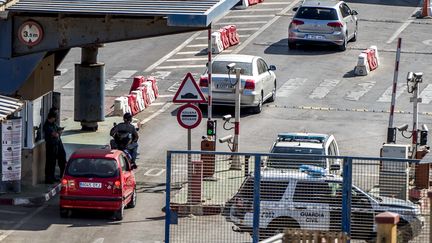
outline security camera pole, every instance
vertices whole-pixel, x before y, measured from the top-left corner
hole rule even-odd
[[[416,157],[418,141],[418,103],[422,102],[422,98],[418,98],[419,94],[419,83],[421,83],[423,74],[421,73],[415,73],[409,72],[407,76],[408,84],[408,91],[409,93],[413,93],[413,97],[409,101],[413,103],[413,120],[412,141],[412,158],[415,159]]]
[[[235,68],[236,79],[235,98],[235,110],[234,137],[233,148],[233,152],[239,152],[240,128],[240,106],[241,96],[240,92],[241,86],[241,82],[240,78],[241,68]],[[241,170],[240,156],[233,156],[233,160],[230,169],[235,170]]]

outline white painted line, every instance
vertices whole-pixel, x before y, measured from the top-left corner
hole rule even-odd
[[[259,27],[254,27],[252,28],[237,28],[237,31],[250,31],[253,30],[251,31],[258,30],[259,30]]]
[[[104,242],[104,238],[99,238],[97,239],[92,242],[93,243],[103,243]]]
[[[432,100],[432,84],[428,84],[425,89],[421,92],[419,97],[422,98],[422,104],[429,104]]]
[[[290,3],[292,2],[261,2],[263,3],[259,3],[259,5],[285,5]]]
[[[267,8],[259,9],[250,8],[240,11],[243,12],[257,12],[272,11],[279,11],[283,9],[284,8]]]
[[[168,97],[173,97],[175,96],[171,94],[168,94],[164,95],[159,95],[158,97],[162,98],[166,97],[170,98]]]
[[[409,25],[415,20],[410,17],[412,19],[409,19],[399,27],[399,29],[390,37],[386,43],[388,44],[393,42],[400,34],[403,30],[409,26]],[[416,8],[412,13],[410,16],[413,16],[421,9],[417,8]]]
[[[4,210],[0,210],[0,213],[12,214],[19,215],[24,215],[28,213],[26,212],[16,211]]]
[[[68,89],[73,89],[74,87],[74,80],[69,81],[65,86],[61,87],[63,88]]]
[[[245,24],[249,25],[254,24],[265,24],[269,21],[248,21],[240,22],[242,21],[237,22],[236,20],[235,25]],[[214,25],[222,25],[222,26],[234,24],[231,22],[221,22],[223,23],[218,23]]]
[[[209,45],[207,44],[194,44],[190,45],[187,45],[186,48],[190,48],[201,47],[206,47]]]
[[[191,58],[184,58],[172,59],[168,59],[167,62],[175,62],[190,61],[206,61],[209,59],[206,57],[195,57]]]
[[[393,85],[390,85],[377,101],[380,102],[391,102],[392,91],[393,89]],[[398,83],[397,86],[396,94],[395,98],[397,98],[405,91],[407,87],[406,88],[406,83]]]
[[[147,176],[152,176],[154,177],[159,176],[165,172],[165,169],[159,168],[153,168],[149,170],[145,173],[143,174]],[[158,172],[154,173],[152,172],[156,171]]]
[[[273,14],[271,15],[249,15],[233,16],[225,16],[224,19],[228,19],[245,18],[270,18],[276,16]]]
[[[7,238],[7,237],[13,233],[24,224],[32,218],[37,214],[43,210],[48,206],[48,204],[44,204],[46,205],[41,206],[35,210],[30,213],[29,215],[22,219],[9,230],[2,232],[4,233],[0,235],[0,242]]]
[[[197,55],[202,53],[198,51],[199,52],[195,51],[188,51],[184,52],[179,52],[175,54],[178,55]],[[203,55],[205,55],[204,53]]]
[[[309,98],[314,99],[321,99],[325,97],[331,90],[337,86],[340,81],[341,80],[333,79],[324,79],[326,80],[322,81],[318,87],[314,89]]]
[[[139,125],[142,126],[146,123],[153,119],[155,117],[164,112],[171,107],[173,103],[166,103],[163,107],[151,115],[140,122]]]
[[[304,84],[307,79],[301,78],[293,78],[295,79],[290,79],[281,86],[277,91],[277,97],[288,97],[292,94],[293,94],[296,89]]]
[[[197,37],[202,33],[202,31],[198,31],[200,32],[197,32],[190,37],[184,42],[176,48],[166,55],[150,66],[143,71],[147,73],[150,72],[158,66],[174,55],[179,51],[182,49]]]
[[[157,79],[162,80],[169,76],[172,73],[169,71],[155,71],[157,72],[153,72],[150,76],[152,76],[156,78]]]
[[[355,101],[357,101],[368,92],[369,92],[376,83],[375,81],[368,81],[366,82],[357,84],[357,85],[354,89],[354,90],[349,91],[347,95],[344,98],[348,100]]]
[[[165,104],[165,102],[155,102],[150,104],[152,105],[150,106],[161,106]]]
[[[258,36],[281,17],[280,15],[276,16],[275,16],[264,25],[256,32],[238,46],[236,48],[232,53],[236,54],[238,53],[243,49],[254,39]],[[283,14],[287,12],[288,11],[299,2],[300,2],[300,0],[296,0],[294,1],[281,11],[281,14]]]
[[[167,90],[171,92],[176,92],[180,86],[180,82],[176,82],[171,86],[167,89]]]
[[[174,69],[191,68],[204,68],[207,66],[204,64],[200,65],[183,65],[167,66],[159,66],[155,68],[157,69]]]
[[[135,70],[121,70],[121,71],[114,75],[112,78],[106,79],[105,84],[105,90],[114,90],[115,88],[116,87],[120,85],[120,83],[123,83],[127,81],[127,79],[134,75],[137,71]]]

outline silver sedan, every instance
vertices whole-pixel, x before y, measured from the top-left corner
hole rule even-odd
[[[290,49],[295,49],[297,44],[333,44],[338,46],[341,51],[346,50],[347,42],[350,41],[356,41],[358,29],[357,19],[356,15],[358,14],[355,10],[351,10],[346,3],[342,1],[326,0],[305,0],[299,8],[292,9],[297,12],[296,13],[289,26],[288,43]]]
[[[276,97],[276,76],[273,71],[277,68],[273,65],[269,65],[259,56],[233,54],[217,55],[212,63],[212,104],[230,106],[234,106],[235,102],[235,93],[236,75],[228,70],[230,64],[235,63],[235,67],[241,68],[243,72],[240,77],[241,83],[241,107],[253,107],[254,113],[261,113],[263,102],[268,101],[273,102]],[[207,70],[200,78],[199,85],[202,91],[208,100],[208,79]]]

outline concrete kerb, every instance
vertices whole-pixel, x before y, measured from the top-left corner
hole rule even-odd
[[[28,196],[16,194],[9,194],[9,196],[2,196],[0,199],[0,205],[26,206],[36,206],[41,205],[48,201],[60,192],[61,188],[61,184],[56,184],[47,192],[39,194],[39,195],[32,196]]]

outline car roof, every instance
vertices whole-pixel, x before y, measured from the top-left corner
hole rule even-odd
[[[281,181],[294,179],[297,180],[301,180],[322,181],[329,180],[342,181],[342,177],[337,175],[329,174],[325,174],[321,176],[317,176],[311,175],[305,172],[299,171],[301,170],[288,169],[270,168],[266,168],[261,171],[261,180],[268,181]]]
[[[325,143],[331,136],[332,135],[317,133],[279,133],[277,136],[277,141],[281,141],[294,142],[292,141],[303,142],[320,143]]]
[[[80,158],[101,158],[114,159],[118,157],[122,152],[123,151],[117,150],[108,149],[100,148],[82,148],[84,149],[79,149],[74,152],[71,156],[71,159]]]
[[[214,61],[227,61],[251,63],[255,57],[256,58],[258,57],[256,56],[251,55],[235,54],[221,54],[223,55],[219,55],[214,58]]]
[[[333,8],[338,5],[338,4],[343,1],[335,0],[304,0],[301,6],[310,7],[322,7]]]

